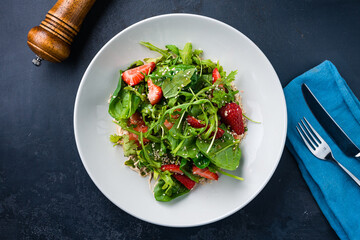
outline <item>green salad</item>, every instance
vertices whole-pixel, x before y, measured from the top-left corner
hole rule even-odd
[[[238,71],[232,71],[227,74],[221,65],[209,59],[202,59],[203,50],[193,49],[192,43],[186,43],[183,50],[174,45],[165,45],[166,49],[159,48],[148,42],[140,42],[140,44],[160,54],[156,57],[135,61],[125,70],[120,70],[120,76],[117,87],[109,99],[109,113],[118,127],[117,134],[111,135],[109,140],[116,145],[122,145],[124,154],[128,159],[125,164],[142,175],[157,180],[153,190],[155,199],[159,201],[169,201],[191,191],[197,183],[209,181],[217,181],[220,173],[242,181],[242,178],[229,173],[223,170],[234,170],[238,168],[241,157],[241,151],[239,144],[247,131],[245,117],[242,110],[239,93],[232,84]]]

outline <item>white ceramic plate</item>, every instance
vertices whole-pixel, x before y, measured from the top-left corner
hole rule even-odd
[[[276,168],[282,153],[286,136],[287,122],[286,106],[282,88],[278,78],[270,62],[256,45],[239,31],[219,21],[202,16],[186,14],[169,14],[146,19],[127,28],[111,39],[97,54],[88,67],[83,77],[77,93],[74,112],[74,126],[76,142],[81,159],[89,175],[101,192],[111,201],[123,210],[139,219],[159,225],[179,227],[198,226],[219,220],[241,209],[255,197],[266,185]],[[143,178],[124,165],[125,160],[121,147],[113,147],[109,140],[109,135],[115,133],[115,127],[108,113],[108,97],[115,89],[118,81],[120,69],[124,69],[135,60],[158,55],[139,44],[139,41],[147,41],[164,48],[165,44],[174,44],[182,48],[186,42],[192,42],[194,48],[204,49],[204,58],[209,58],[215,61],[219,60],[226,71],[239,70],[235,83],[238,89],[242,91],[243,103],[247,115],[262,124],[248,123],[248,136],[241,145],[243,155],[239,169],[234,173],[245,178],[242,182],[222,175],[217,182],[199,186],[185,196],[166,203],[156,201],[149,189],[147,178]]]

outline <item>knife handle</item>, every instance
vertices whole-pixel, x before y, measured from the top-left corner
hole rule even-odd
[[[33,59],[33,63],[38,66],[40,65],[42,59],[52,62],[61,62],[69,56],[71,44],[78,33],[85,17],[95,2],[95,0],[58,0],[54,6],[50,9],[45,18],[40,25],[33,28],[29,31],[27,43],[31,50],[37,55],[37,59]]]

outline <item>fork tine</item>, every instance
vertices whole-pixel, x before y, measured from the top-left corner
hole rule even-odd
[[[304,119],[313,132],[320,141],[320,142],[324,142],[323,138],[318,134],[308,121],[304,116]]]
[[[301,118],[301,121],[303,125],[304,126],[311,137],[311,141],[312,139],[317,145],[321,145],[320,144],[317,140],[312,133],[312,132],[316,132],[315,131],[310,125],[309,127],[310,127],[312,131],[309,130],[308,126],[306,126],[310,123],[306,121],[307,123],[306,125],[305,123]]]
[[[308,142],[304,136],[301,132],[301,131],[298,127],[297,125],[296,128],[298,132],[303,140],[308,149],[313,153],[314,153],[314,149]]]
[[[317,146],[312,140],[309,136],[307,132],[303,127],[301,123],[302,122],[298,122],[298,124],[300,128],[301,129],[303,134],[305,135],[308,142],[309,142],[313,149],[316,149]]]

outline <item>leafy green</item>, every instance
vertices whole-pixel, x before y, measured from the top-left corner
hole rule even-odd
[[[172,79],[168,78],[165,80],[162,86],[163,94],[164,97],[168,99],[168,98],[175,97],[181,90],[183,88],[188,85],[191,81],[190,79],[194,73],[195,72],[195,68],[191,68],[193,69],[183,70],[179,71]]]
[[[190,43],[186,43],[184,47],[184,49],[179,51],[181,59],[182,59],[183,64],[192,64],[192,44]]]
[[[194,158],[192,158],[192,159],[194,163],[198,168],[203,169],[209,166],[210,162],[211,161],[202,154],[200,153]]]
[[[115,134],[114,135],[110,135],[110,141],[113,143],[118,143],[121,139],[123,137]]]
[[[148,42],[141,42],[142,45],[153,51],[160,53],[160,55],[133,62],[128,69],[134,68],[153,61],[157,65],[152,72],[145,76],[145,80],[134,86],[127,85],[121,78],[121,70],[118,84],[109,102],[109,113],[114,119],[113,121],[133,136],[137,135],[138,141],[130,140],[129,135],[119,136],[115,134],[110,136],[110,141],[116,145],[122,144],[125,156],[132,156],[125,162],[126,166],[139,169],[143,176],[151,172],[154,179],[160,178],[154,190],[154,195],[157,201],[169,201],[190,191],[175,178],[173,173],[161,170],[161,165],[172,163],[179,164],[180,170],[193,181],[198,182],[200,177],[191,173],[194,166],[202,169],[207,168],[211,171],[216,172],[241,180],[243,179],[222,170],[235,170],[239,165],[241,154],[239,143],[227,130],[221,138],[216,139],[214,134],[220,125],[218,113],[219,109],[227,103],[235,101],[235,94],[239,91],[234,91],[231,86],[237,72],[233,71],[227,75],[223,68],[220,64],[209,59],[202,59],[203,50],[193,48],[192,43],[185,43],[183,50],[174,45],[165,45],[166,49],[161,49]],[[153,105],[148,101],[149,90],[147,79],[151,79],[154,84],[161,87],[163,96],[159,103]],[[140,114],[146,127],[138,124],[129,125],[129,119],[136,111]],[[187,119],[188,115],[195,117],[203,123],[204,127],[196,128],[188,124]],[[221,77],[213,84],[212,72],[217,67]],[[223,124],[221,129],[228,129]]]
[[[235,100],[235,95],[239,92],[237,91],[229,90],[227,94],[223,88],[218,88],[217,90],[213,91],[213,97],[211,98],[211,102],[215,103],[220,108],[226,105],[226,103],[234,102]]]
[[[125,156],[127,157],[131,155],[135,155],[137,150],[138,146],[134,140],[130,140],[129,137],[129,135],[124,135],[122,138],[122,143],[124,155]]]
[[[198,138],[196,142],[197,147],[198,147],[202,154],[206,156],[210,161],[218,167],[228,170],[236,170],[239,165],[240,160],[241,156],[241,151],[238,146],[239,142],[235,140],[229,132],[225,131],[223,137],[215,140],[213,146],[211,147],[209,152],[207,152],[211,142],[210,140],[203,140]]]
[[[173,45],[166,45],[166,48],[170,50],[172,52],[177,55],[179,55],[179,50],[177,46]]]
[[[154,196],[157,201],[167,202],[172,200],[189,192],[191,190],[189,190],[179,182],[176,180],[174,180],[174,184],[171,187],[169,191],[164,190],[165,182],[162,178],[157,184],[154,189]]]
[[[141,102],[141,99],[135,92],[128,89],[122,88],[123,83],[121,75],[122,73],[120,70],[120,76],[119,80],[118,85],[111,98],[109,105],[109,110],[108,108],[109,113],[114,119],[118,120],[122,119],[126,119],[128,118],[135,113],[138,107]]]
[[[144,63],[140,60],[138,60],[136,61],[131,64],[130,65],[127,69],[136,68],[134,67],[142,66]]]
[[[192,166],[191,161],[186,160],[188,159],[183,158],[181,161],[180,168],[181,171],[188,177],[192,180],[198,183],[200,178],[200,177],[193,174],[192,171]]]
[[[143,144],[142,137],[142,133],[140,133],[140,142],[142,146],[142,148],[138,156],[142,161],[148,163],[150,167],[159,168],[161,167],[161,162],[159,161],[158,156],[159,156],[154,147],[152,147],[152,144],[148,144],[146,146]],[[153,144],[157,144],[155,143],[154,143]]]
[[[210,165],[208,168],[210,171],[215,172],[217,171],[221,173],[222,174],[235,179],[242,181],[245,180],[241,177],[239,177],[235,175],[229,173],[222,170],[218,167],[214,165]]]
[[[164,58],[164,56],[160,56],[156,58],[146,58],[143,60],[147,63],[151,63],[152,62],[157,63],[163,60]]]
[[[159,53],[165,57],[166,59],[169,55],[169,53],[165,50],[159,48],[155,46],[148,42],[145,42],[141,41],[140,44],[148,48],[153,51],[155,51]]]

